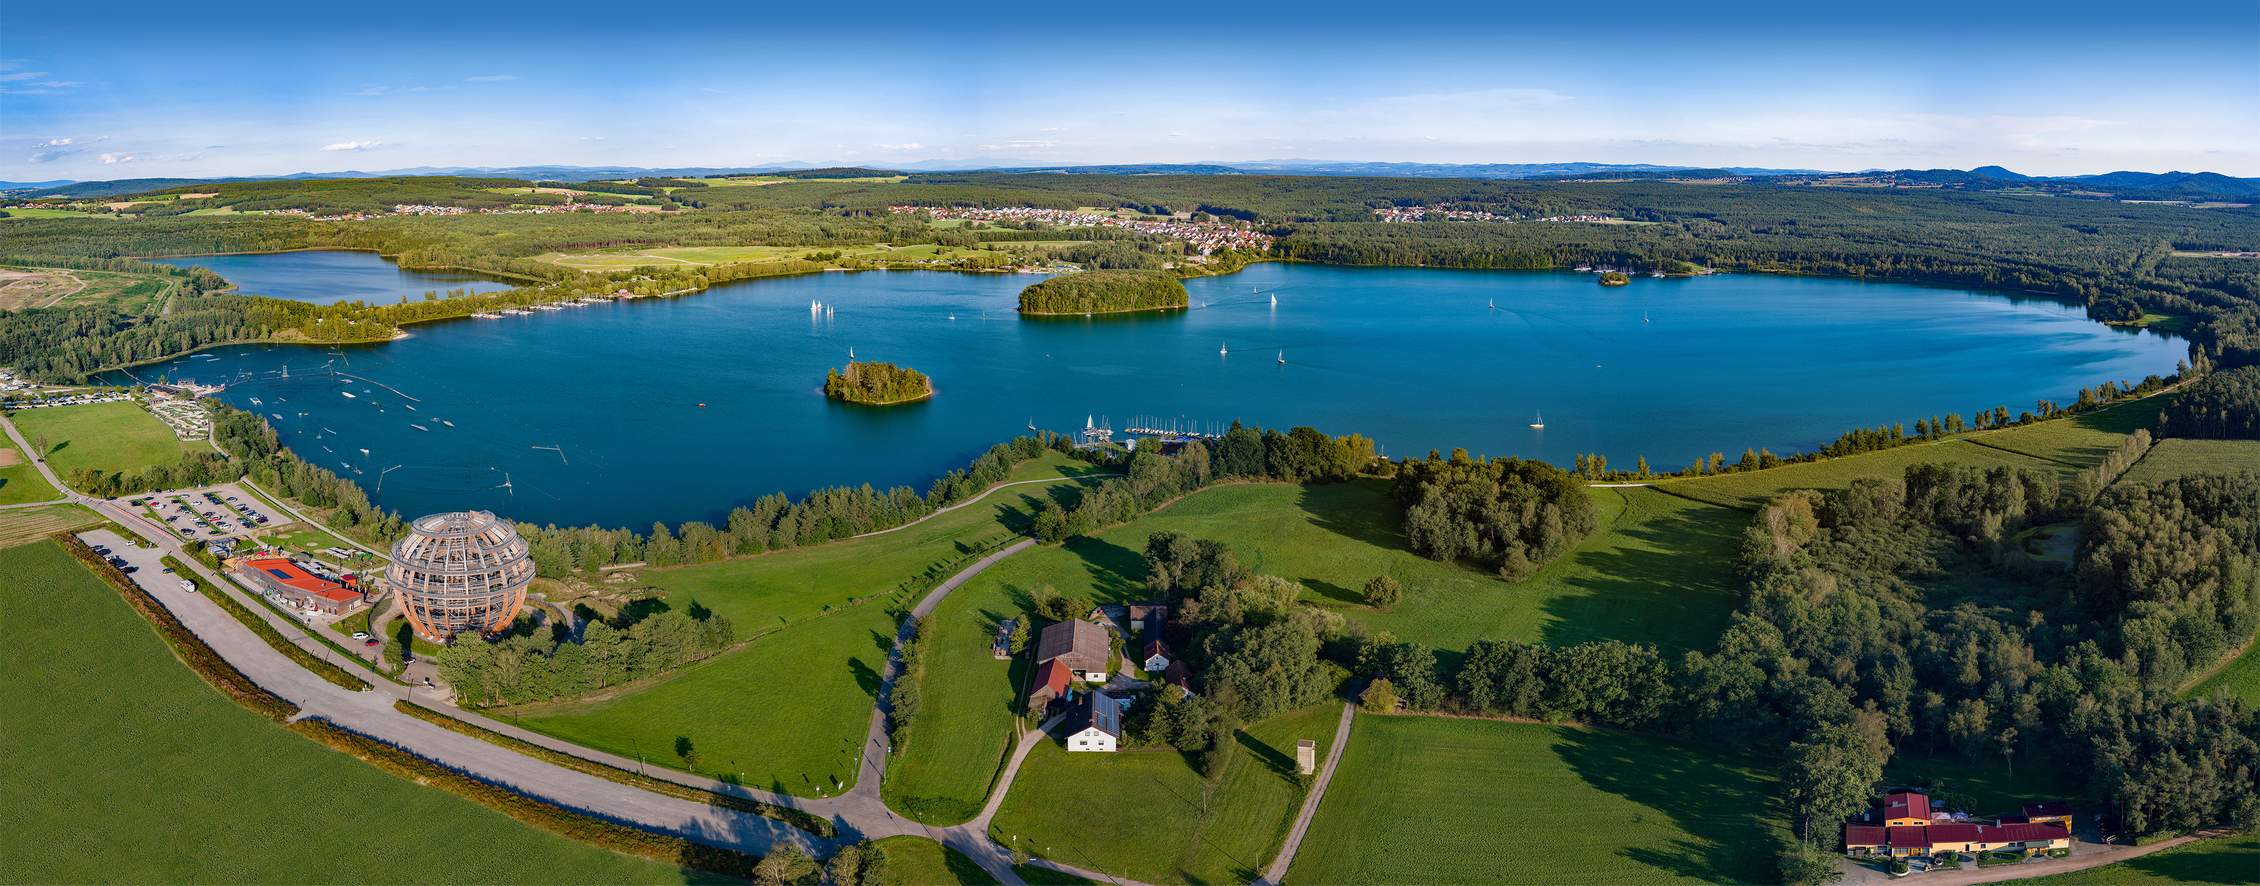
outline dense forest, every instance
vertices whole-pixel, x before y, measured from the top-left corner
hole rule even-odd
[[[2260,366],[2248,366],[2209,374],[2191,385],[2166,405],[2161,414],[2160,431],[2164,436],[2206,438],[2260,439]]]
[[[879,361],[852,361],[842,370],[828,370],[824,388],[826,396],[845,402],[866,405],[894,405],[926,399],[933,395],[934,388],[930,379],[923,373],[913,369]]]
[[[1173,274],[1155,271],[1115,270],[1093,270],[1046,279],[1026,287],[1019,295],[1019,312],[1033,315],[1074,315],[1184,309],[1189,303],[1186,288]]]

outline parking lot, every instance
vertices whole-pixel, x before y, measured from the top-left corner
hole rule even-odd
[[[287,521],[258,500],[232,483],[194,489],[168,491],[126,498],[120,503],[135,509],[184,541],[208,542],[246,538],[258,530]]]
[[[174,574],[172,569],[162,562],[163,552],[153,547],[137,547],[109,529],[95,529],[80,534],[80,538],[117,566],[139,585],[155,594],[177,594],[187,590],[182,583],[187,577]]]

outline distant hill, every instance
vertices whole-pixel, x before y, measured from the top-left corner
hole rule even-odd
[[[886,175],[957,172],[1082,175],[1258,175],[1525,180],[1606,178],[1640,180],[1736,179],[1794,185],[1811,185],[1850,175],[1888,184],[1970,190],[2026,189],[2068,194],[2094,192],[2127,199],[2255,201],[2260,198],[2260,178],[2238,178],[2211,172],[2115,172],[2078,176],[2028,176],[1994,164],[1969,169],[1872,169],[1854,172],[1756,167],[1701,167],[1580,162],[1489,164],[1468,164],[1284,159],[1192,163],[1049,165],[1007,161],[920,161],[880,168],[795,162],[735,167],[657,167],[542,165],[495,167],[419,167],[373,171],[300,172],[284,175],[200,179],[154,178],[91,182],[0,182],[0,190],[14,197],[50,196],[100,198],[212,183],[264,180],[335,179],[416,176],[471,176],[568,183],[648,177],[702,177],[755,174],[807,178],[873,177]]]

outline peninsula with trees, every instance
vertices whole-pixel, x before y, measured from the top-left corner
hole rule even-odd
[[[1175,276],[1166,272],[1139,270],[1095,270],[1047,279],[1027,287],[1020,295],[1019,312],[1028,315],[1065,315],[1136,312],[1185,309],[1189,303],[1186,288]]]
[[[852,361],[842,370],[828,370],[825,388],[826,397],[858,405],[881,406],[900,405],[924,400],[933,396],[934,391],[930,378],[918,370],[878,361]]]

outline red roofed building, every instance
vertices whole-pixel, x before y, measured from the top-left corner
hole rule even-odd
[[[1903,791],[1887,794],[1885,804],[1884,825],[1894,827],[1928,825],[1931,820],[1930,802],[1927,795],[1917,792]]]
[[[1886,829],[1880,826],[1852,824],[1846,824],[1844,831],[1844,851],[1855,853],[1873,853],[1882,851],[1886,846]]]
[[[1981,839],[1981,826],[1973,823],[1944,822],[1929,825],[1925,834],[1931,853],[1960,852],[1972,852]]]
[[[1915,826],[1887,826],[1886,831],[1890,854],[1894,856],[1911,856],[1928,854],[1930,845],[1927,826],[1917,825]]]
[[[1054,659],[1043,663],[1037,671],[1036,683],[1030,694],[1029,705],[1031,711],[1041,711],[1047,708],[1052,702],[1065,696],[1073,679],[1072,669],[1062,660]]]
[[[2069,849],[2071,836],[2068,828],[2062,824],[2026,822],[1987,826],[1980,826],[1979,848],[1997,850],[2020,850],[2030,854],[2056,849]]]
[[[362,593],[342,583],[315,575],[292,560],[278,557],[244,559],[234,565],[235,572],[257,591],[278,596],[295,607],[317,611],[332,615],[340,615],[358,606],[363,600]]]

